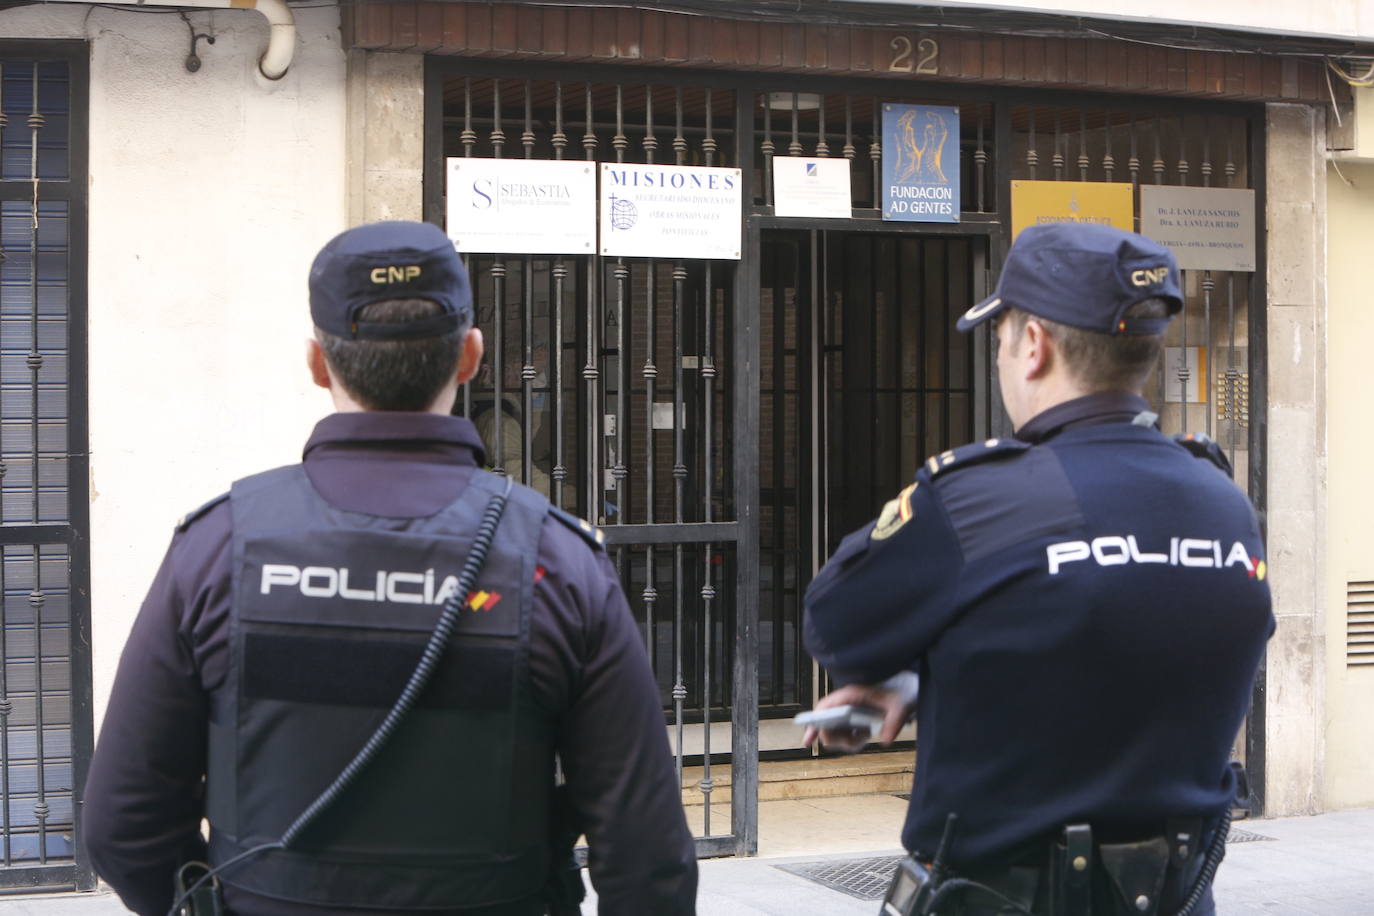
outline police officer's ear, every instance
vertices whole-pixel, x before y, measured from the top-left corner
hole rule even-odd
[[[307,363],[313,382],[321,388],[332,389],[332,382],[328,369],[325,356],[322,347],[316,338],[311,337],[307,339]]]
[[[475,376],[480,365],[484,350],[484,342],[480,329],[474,327],[467,331],[462,341],[456,380],[459,385],[465,384]]]
[[[1025,379],[1030,380],[1044,377],[1051,369],[1058,355],[1054,340],[1044,326],[1036,319],[1032,317],[1025,322],[1020,341],[1021,368]]]

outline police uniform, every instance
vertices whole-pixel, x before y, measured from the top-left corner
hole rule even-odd
[[[1090,824],[1098,840],[1133,842],[1166,835],[1170,822],[1191,818],[1197,822],[1164,886],[1123,899],[1099,873],[1093,877],[1099,916],[1147,903],[1142,912],[1174,913],[1201,867],[1201,851],[1236,790],[1228,753],[1246,711],[1261,652],[1274,627],[1260,529],[1249,501],[1217,464],[1156,430],[1144,400],[1132,394],[1100,393],[1060,403],[1022,425],[1016,438],[992,439],[932,456],[874,523],[846,537],[806,592],[806,647],[839,683],[877,684],[906,669],[919,674],[918,761],[902,843],[927,862],[938,851],[950,813],[959,817],[946,857],[956,874],[985,879],[1007,893],[1021,870],[1022,901],[1045,913],[1047,873],[1041,871],[1066,825]],[[999,912],[989,905],[945,912]]]
[[[162,916],[172,902],[172,874],[182,862],[206,858],[214,866],[277,838],[353,757],[400,694],[457,580],[484,510],[505,480],[482,469],[482,444],[467,419],[419,412],[334,413],[317,424],[300,464],[249,477],[181,522],[124,650],[87,784],[83,827],[93,865],[134,912]],[[512,916],[545,912],[541,892],[550,867],[555,752],[561,762],[574,819],[592,850],[591,871],[603,914],[694,913],[696,865],[664,730],[658,691],[616,575],[592,528],[518,484],[512,490],[475,588],[459,599],[464,610],[435,677],[391,740],[355,783],[289,849],[269,851],[221,875],[229,911],[268,916],[417,912]],[[203,816],[210,824],[208,850],[199,831]]]

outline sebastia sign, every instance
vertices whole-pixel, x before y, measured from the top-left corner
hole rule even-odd
[[[447,230],[458,251],[521,254],[593,254],[596,250],[596,175],[593,163],[582,161],[561,161],[471,158],[450,158],[447,163]]]

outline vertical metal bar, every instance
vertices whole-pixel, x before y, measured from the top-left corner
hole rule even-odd
[[[1228,430],[1228,457],[1234,466],[1237,447],[1236,439],[1241,417],[1240,408],[1240,371],[1236,365],[1236,328],[1234,272],[1228,271],[1226,275],[1227,287],[1227,318],[1229,338],[1226,378],[1227,403],[1231,421]],[[1234,128],[1227,118],[1226,139],[1226,158],[1224,166],[1227,187],[1234,187],[1237,170],[1234,158],[1233,136]]]
[[[1028,142],[1026,158],[1026,164],[1028,168],[1031,180],[1036,180],[1039,157],[1036,147],[1036,108],[1033,104],[1028,106],[1029,120]]]
[[[1113,182],[1115,163],[1113,155],[1113,129],[1111,111],[1104,111],[1104,156],[1102,162],[1106,182]]]
[[[1213,435],[1214,411],[1214,403],[1211,365],[1214,353],[1212,319],[1212,295],[1215,285],[1211,269],[1204,271],[1202,285],[1204,297],[1204,323],[1206,371],[1199,369],[1199,384],[1203,394],[1206,432],[1209,437]],[[1203,116],[1203,140],[1202,159],[1200,170],[1204,187],[1209,187],[1213,167],[1210,162],[1211,142],[1210,132],[1212,124],[1209,116]]]
[[[658,287],[657,282],[657,262],[651,259],[647,261],[646,345],[645,361],[642,371],[646,388],[645,419],[645,524],[655,524],[656,482],[656,435],[653,418],[656,401],[656,382],[658,371],[655,361],[657,334]],[[646,546],[646,564],[645,585],[642,592],[646,618],[646,647],[651,671],[657,676],[656,649],[656,606],[657,600],[655,547],[651,544]],[[658,143],[654,134],[652,86],[645,86],[645,134],[642,143],[646,163],[653,164]]]
[[[494,256],[490,272],[493,279],[494,339],[493,379],[494,383],[493,404],[494,442],[487,444],[492,450],[490,457],[493,471],[502,474],[506,473],[504,450],[504,426],[505,420],[504,399],[505,371],[504,362],[505,341],[504,318],[507,268],[503,257],[499,255]],[[493,119],[489,139],[493,149],[493,158],[502,158],[505,136],[502,126],[501,99],[501,81],[493,78]]]
[[[916,250],[915,259],[920,265],[920,279],[922,295],[919,300],[919,313],[916,320],[923,336],[931,323],[928,313],[932,307],[932,301],[935,297],[931,292],[930,274],[928,256],[931,245],[929,238],[918,236],[913,239],[913,246]],[[918,455],[928,452],[930,412],[927,408],[926,398],[930,387],[928,375],[929,371],[926,360],[922,358],[919,370],[917,391],[920,401],[917,417],[917,424]],[[928,338],[926,344],[922,351],[928,350]]]
[[[818,112],[818,139],[816,144],[815,151],[817,157],[828,157],[830,152],[827,138],[826,123],[826,101],[823,94],[818,94],[819,99]]]
[[[799,96],[798,92],[791,92],[791,137],[788,149],[789,156],[797,157],[802,155],[803,149],[799,136]]]
[[[977,119],[976,148],[974,154],[977,209],[979,213],[987,213],[985,196],[986,190],[985,172],[988,156],[984,143],[984,107],[979,103]]]
[[[460,142],[462,146],[464,157],[471,157],[476,140],[476,134],[472,126],[472,108],[471,77],[464,77],[464,126],[460,136]]]
[[[472,125],[472,106],[471,77],[464,77],[464,125],[460,137],[464,158],[471,158],[477,137]],[[462,397],[463,403],[463,416],[472,418],[472,384],[470,380],[463,385]],[[466,253],[463,257],[465,267],[471,263]]]
[[[842,299],[831,300],[830,289],[844,289],[843,266],[838,267],[839,281],[832,284],[830,248],[833,240],[830,233],[820,233],[819,257],[822,275],[816,281],[813,269],[813,341],[819,342],[813,363],[815,380],[813,386],[818,393],[819,414],[820,420],[812,435],[815,475],[818,487],[813,493],[813,548],[809,573],[813,579],[827,558],[830,541],[830,504],[831,457],[828,446],[831,441],[831,384],[832,347],[836,350],[834,338],[835,321],[832,315],[832,303],[836,314],[843,305]],[[798,684],[807,683],[810,691],[797,697],[799,703],[809,702],[813,707],[819,700],[822,677],[819,664],[802,653],[802,637],[799,633],[796,640],[797,648]],[[813,755],[819,756],[820,748],[814,748]],[[818,253],[813,242],[813,255]]]
[[[873,172],[873,209],[882,210],[882,148],[881,107],[879,99],[873,97],[872,101],[873,111],[873,133],[869,151]]]
[[[970,368],[974,439],[981,440],[992,436],[990,404],[986,398],[978,395],[978,386],[990,376],[988,344],[985,336],[974,336],[970,343]],[[972,278],[971,301],[982,302],[987,296],[987,249],[980,238],[972,240],[971,255],[971,272]],[[986,322],[975,331],[986,335]]]
[[[4,547],[0,547],[0,807],[0,842],[3,846],[1,860],[5,866],[13,865],[12,850],[11,812],[9,786],[10,782],[9,770],[10,764],[9,737],[10,717],[13,711],[13,705],[8,693],[7,661],[8,657],[6,609],[4,600],[6,572],[6,556]],[[0,65],[0,105],[4,100],[4,71]],[[0,109],[0,130],[8,126],[8,116]],[[0,489],[0,506],[3,506],[3,491]],[[1,267],[8,258],[0,258]]]
[[[1176,168],[1179,178],[1179,185],[1184,186],[1188,185],[1188,178],[1191,167],[1187,157],[1187,130],[1188,124],[1186,116],[1180,116],[1178,120],[1179,132],[1179,156]]]
[[[599,396],[600,322],[598,289],[602,265],[600,254],[595,254],[590,260],[587,271],[586,310],[586,361],[582,370],[588,414],[588,442],[585,468],[587,492],[587,515],[595,524],[604,516],[602,490],[601,447],[602,416],[605,407]],[[582,140],[586,161],[593,163],[596,159],[598,139],[595,133],[595,119],[592,82],[585,83],[585,130]]]
[[[1203,187],[1209,187],[1213,168],[1211,161],[1211,138],[1212,120],[1210,116],[1204,116],[1203,123],[1203,149],[1200,170],[1202,177]]]
[[[869,423],[867,433],[867,449],[863,454],[865,463],[868,469],[866,498],[869,505],[873,505],[875,498],[880,495],[873,475],[874,457],[879,454],[877,436],[879,427],[878,414],[878,390],[879,310],[875,307],[868,313],[868,335],[867,372],[868,390],[867,394]],[[879,251],[878,238],[868,235],[865,239],[867,247],[867,262],[869,270],[868,286],[876,307],[878,298],[879,283],[882,276],[878,262]]]
[[[940,271],[938,288],[941,292],[941,319],[939,326],[941,330],[942,376],[943,394],[941,400],[941,448],[951,448],[956,444],[951,441],[951,420],[952,408],[950,391],[952,387],[951,344],[952,330],[955,326],[951,315],[950,276],[951,248],[953,243],[948,238],[936,241],[937,249],[942,255],[938,262]]]
[[[551,141],[555,160],[562,160],[568,144],[568,139],[564,127],[563,96],[562,82],[555,82],[555,128]]]
[[[1062,113],[1056,109],[1054,117],[1053,152],[1052,158],[1055,180],[1062,180],[1065,163],[1065,158],[1061,145],[1064,141],[1062,134]]]
[[[71,748],[75,813],[72,841],[75,848],[76,890],[94,890],[97,880],[86,848],[81,813],[94,741],[92,723],[90,576],[89,538],[83,537],[67,549],[67,573],[65,580],[72,624],[69,642],[72,673]],[[66,247],[70,330],[67,336],[68,366],[88,366],[88,281],[85,254],[88,250],[88,195],[82,190],[71,199]],[[80,535],[90,531],[88,441],[88,379],[85,371],[67,372],[68,442],[78,444],[69,452],[69,520],[73,530]],[[89,112],[89,50],[83,46],[68,60],[68,85],[71,112]],[[89,175],[87,142],[80,131],[74,129],[69,146],[71,176]],[[5,593],[0,580],[0,594]]]
[[[1137,119],[1132,112],[1129,122],[1130,155],[1128,161],[1128,170],[1130,174],[1131,183],[1136,186],[1138,191],[1140,163],[1138,155],[1138,140]]]
[[[1154,121],[1154,157],[1152,165],[1155,176],[1155,185],[1163,185],[1163,176],[1166,167],[1162,155],[1162,118],[1156,114]]]
[[[522,338],[523,362],[521,370],[522,390],[522,483],[532,487],[534,482],[533,469],[533,385],[536,374],[533,357],[533,288],[534,282],[533,257],[527,253],[522,259],[523,273],[523,315]],[[524,128],[521,139],[525,160],[533,159],[535,136],[533,130],[532,91],[531,81],[524,80]]]
[[[685,308],[685,287],[687,272],[684,262],[680,259],[675,262],[672,274],[673,368],[673,437],[674,459],[672,468],[673,482],[674,523],[684,523],[684,490],[687,471],[684,455],[683,423],[684,415],[683,388],[684,384],[683,361],[683,312]],[[674,582],[674,684],[672,690],[677,740],[676,768],[679,785],[682,777],[684,745],[684,705],[687,695],[683,672],[684,602],[683,582],[684,570],[683,546],[679,543],[673,546]],[[675,92],[675,134],[673,142],[676,164],[684,165],[688,149],[683,127],[683,91],[678,86]]]
[[[774,278],[770,312],[772,328],[772,370],[770,382],[772,414],[771,430],[772,448],[771,486],[769,500],[772,506],[771,545],[772,586],[770,607],[772,670],[770,704],[781,704],[784,700],[784,672],[778,664],[784,653],[783,617],[785,602],[782,585],[785,579],[785,559],[783,547],[786,532],[785,501],[782,496],[787,464],[790,455],[786,438],[785,363],[786,290],[789,285],[782,272],[787,259],[781,255],[785,249],[779,244],[773,247],[773,261],[771,274]],[[795,262],[797,270],[792,274],[791,284],[796,294],[800,295],[800,264]]]
[[[33,193],[30,247],[32,262],[30,277],[30,321],[31,347],[27,362],[31,375],[31,494],[32,498],[31,521],[35,526],[41,522],[40,504],[39,376],[44,360],[39,348],[38,302],[39,222],[39,179],[38,174],[39,134],[46,121],[39,107],[39,72],[35,62],[32,75],[32,109],[28,119]],[[32,549],[34,585],[28,599],[33,611],[35,683],[35,715],[37,800],[33,808],[38,828],[39,864],[47,864],[47,820],[50,812],[46,797],[46,770],[43,668],[42,610],[46,599],[42,590],[41,547],[35,544]]]
[[[551,498],[555,506],[564,508],[564,488],[568,470],[564,463],[565,440],[562,368],[564,355],[564,336],[563,305],[567,266],[561,254],[556,259],[551,270],[553,339],[550,364],[551,401],[554,425],[553,461]],[[563,94],[561,82],[555,82],[555,128],[552,141],[555,160],[562,160],[569,141],[564,129]]]
[[[715,369],[713,362],[713,344],[715,297],[713,281],[713,261],[707,260],[704,266],[703,299],[703,330],[700,355],[700,375],[702,390],[703,459],[700,491],[703,499],[703,522],[714,521],[712,506],[713,468],[712,458],[714,413],[712,400]],[[703,666],[702,670],[703,748],[703,778],[700,786],[704,797],[703,833],[711,835],[711,796],[714,786],[711,767],[712,644],[714,637],[712,621],[713,602],[715,595],[712,560],[713,544],[705,542],[702,546],[704,560],[701,592],[703,616]],[[708,87],[705,91],[705,132],[703,140],[704,163],[708,167],[714,167],[717,146],[713,130],[713,91]]]
[[[715,166],[715,157],[718,150],[718,145],[713,132],[713,92],[708,87],[705,91],[705,129],[702,144],[705,166],[710,167]],[[706,265],[709,274],[711,262],[707,260]]]
[[[1090,162],[1087,151],[1087,144],[1088,132],[1086,112],[1086,108],[1080,109],[1079,118],[1079,147],[1078,166],[1080,174],[1080,181],[1087,181]]]
[[[533,129],[532,108],[532,84],[530,80],[524,80],[524,128],[522,132],[521,139],[525,159],[533,159],[535,136]]]
[[[616,486],[616,502],[615,525],[624,524],[629,510],[627,481],[628,473],[625,463],[626,443],[630,441],[627,410],[627,383],[631,356],[628,350],[626,327],[628,305],[630,270],[623,257],[617,257],[612,270],[616,288],[615,312],[616,324],[616,379],[614,457],[611,474]],[[624,131],[623,85],[617,84],[615,88],[616,130],[612,143],[616,163],[623,163],[629,143]],[[624,572],[620,561],[625,554],[622,550],[617,556],[617,566]]]
[[[854,141],[852,117],[852,96],[846,94],[844,98],[845,116],[845,141],[842,152],[843,157],[853,162],[856,152]]]
[[[735,508],[740,535],[736,545],[736,604],[732,682],[732,831],[737,855],[756,855],[758,842],[758,681],[757,677],[758,625],[758,575],[759,389],[758,318],[760,295],[758,265],[760,234],[742,214],[744,245],[735,269],[733,293],[734,314],[732,375],[734,431],[732,441]],[[735,134],[739,153],[737,164],[746,180],[754,170],[752,142],[746,142],[753,129],[752,111],[738,100],[749,96],[740,93],[736,105]]]
[[[827,324],[822,316],[828,303],[828,255],[829,233],[813,231],[810,235],[810,291],[806,321],[808,345],[799,357],[807,360],[809,407],[811,420],[807,446],[810,461],[800,464],[809,470],[809,555],[805,573],[812,580],[821,568],[826,543],[822,531],[826,491],[825,429],[828,422],[824,371]],[[794,681],[797,686],[797,704],[815,703],[811,693],[818,681],[811,670],[815,664],[804,652],[799,618],[793,640],[795,664]],[[804,693],[801,687],[809,683],[811,688]]]
[[[1188,327],[1187,288],[1186,282],[1182,284],[1183,302],[1179,317],[1181,339],[1180,344],[1181,348],[1178,375],[1180,398],[1180,425],[1179,432],[1187,433],[1189,429],[1189,410],[1188,389],[1191,373],[1188,367]],[[1187,124],[1184,116],[1178,118],[1179,136],[1179,156],[1176,169],[1180,185],[1186,185],[1189,168],[1186,149],[1187,139]],[[1181,281],[1187,281],[1181,270]],[[1161,121],[1157,118],[1157,128],[1161,126]]]
[[[764,196],[765,204],[771,206],[773,202],[773,159],[776,149],[772,137],[771,112],[772,108],[771,103],[772,94],[768,92],[762,93],[763,105],[764,131],[761,147],[763,162],[763,168]]]
[[[990,245],[989,251],[991,262],[990,267],[1000,269],[1002,253],[1001,240],[1010,238],[1010,208],[1008,202],[1014,166],[1011,150],[1013,145],[1014,129],[1012,118],[1013,107],[1005,103],[993,103],[991,107],[993,124],[992,157],[992,179],[990,187],[994,210],[999,216],[997,223],[1001,228],[1001,236],[995,245]]]

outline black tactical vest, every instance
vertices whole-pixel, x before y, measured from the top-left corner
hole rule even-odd
[[[410,677],[447,597],[454,591],[483,510],[505,480],[478,469],[456,502],[429,518],[386,518],[335,509],[318,496],[300,465],[248,477],[232,486],[233,560],[230,679],[212,700],[207,792],[211,864],[220,864],[248,848],[278,840],[287,826],[330,784],[371,735]],[[549,504],[533,491],[516,486],[482,571],[439,670],[406,720],[356,782],[286,851],[273,851],[229,872],[225,881],[256,894],[313,904],[400,909],[472,907],[525,898],[538,891],[547,872],[553,726],[532,700],[528,670],[529,623],[538,542]]]

